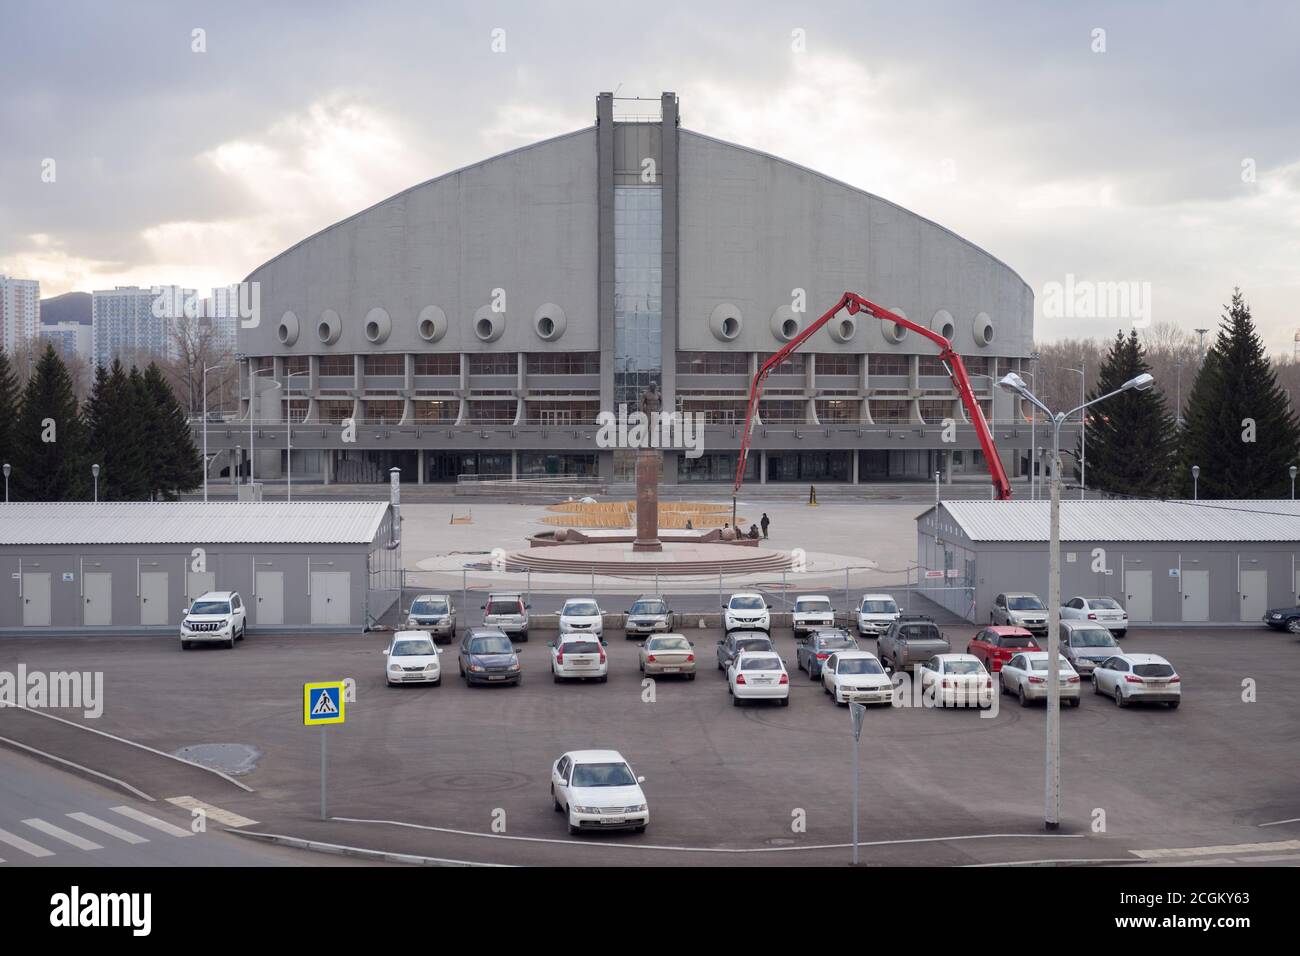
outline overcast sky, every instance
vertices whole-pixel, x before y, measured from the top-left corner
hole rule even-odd
[[[1065,281],[1151,283],[1153,321],[1213,327],[1235,284],[1243,287],[1270,349],[1290,351],[1300,314],[1300,7],[1292,2],[953,3],[597,3],[173,2],[59,3],[1,0],[0,40],[0,273],[40,279],[43,296],[129,284],[179,283],[201,289],[240,280],[259,264],[311,233],[417,182],[528,142],[591,125],[597,91],[655,97],[664,89],[679,93],[684,127],[791,159],[901,204],[963,235],[1015,268],[1036,292],[1040,339],[1112,334],[1121,321],[1044,316],[1044,290]],[[192,52],[194,29],[205,30],[206,52]],[[494,30],[504,31],[505,51],[493,52]]]

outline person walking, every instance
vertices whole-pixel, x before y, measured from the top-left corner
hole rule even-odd
[[[760,521],[762,532],[762,538],[767,539],[769,535],[770,520],[767,514],[763,513]]]

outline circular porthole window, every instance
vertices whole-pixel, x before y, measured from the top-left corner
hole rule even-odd
[[[476,310],[473,322],[474,335],[482,342],[495,342],[504,334],[506,319],[505,313],[493,311],[490,306],[485,305]]]
[[[799,315],[788,305],[784,305],[777,308],[772,314],[770,321],[770,326],[772,333],[778,340],[790,342],[799,332],[802,326]]]
[[[986,347],[994,342],[994,328],[991,320],[987,313],[980,312],[976,317],[973,324],[974,340],[976,345],[980,347]]]
[[[374,344],[380,344],[387,340],[392,328],[391,318],[386,310],[377,307],[370,310],[364,321],[364,333],[367,340]]]
[[[291,346],[297,342],[300,329],[299,321],[295,313],[291,311],[286,311],[279,322],[277,329],[277,338],[282,345]]]
[[[908,333],[908,329],[899,323],[886,321],[882,325],[882,333],[886,341],[895,344],[901,343],[906,337]],[[902,309],[895,308],[888,310],[903,318],[907,318],[906,313]]]
[[[739,335],[743,326],[743,316],[737,307],[729,303],[724,303],[715,307],[710,317],[710,327],[714,337],[722,341],[734,341]]]
[[[832,339],[841,344],[849,343],[855,336],[858,326],[857,318],[846,314],[842,314],[828,324],[828,331]]]
[[[567,318],[563,309],[554,303],[545,303],[536,310],[534,317],[534,328],[538,337],[545,341],[553,341],[559,338],[564,332],[567,326]]]
[[[425,342],[438,342],[446,333],[448,324],[445,311],[436,305],[431,305],[424,308],[420,313],[417,320],[417,332]]]
[[[328,309],[322,312],[318,321],[317,332],[319,340],[326,345],[332,345],[337,342],[341,334],[341,319],[336,311]]]
[[[955,322],[951,314],[945,310],[939,310],[935,314],[931,322],[931,329],[951,342],[954,338],[956,330],[955,326]]]

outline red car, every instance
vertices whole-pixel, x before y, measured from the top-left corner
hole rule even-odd
[[[1004,664],[1017,652],[1025,650],[1036,650],[1040,649],[1036,640],[1030,632],[1022,628],[1013,626],[990,626],[978,632],[968,644],[965,652],[980,659],[990,673],[999,672]]]

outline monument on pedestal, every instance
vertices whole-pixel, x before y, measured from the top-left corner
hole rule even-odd
[[[633,552],[659,552],[664,549],[659,536],[658,509],[658,486],[661,478],[662,450],[658,448],[644,447],[637,450],[636,465],[636,511],[637,533],[633,545]],[[651,382],[641,398],[639,408],[647,423],[647,436],[654,434],[656,429],[651,425],[661,410],[662,398],[655,383]]]

